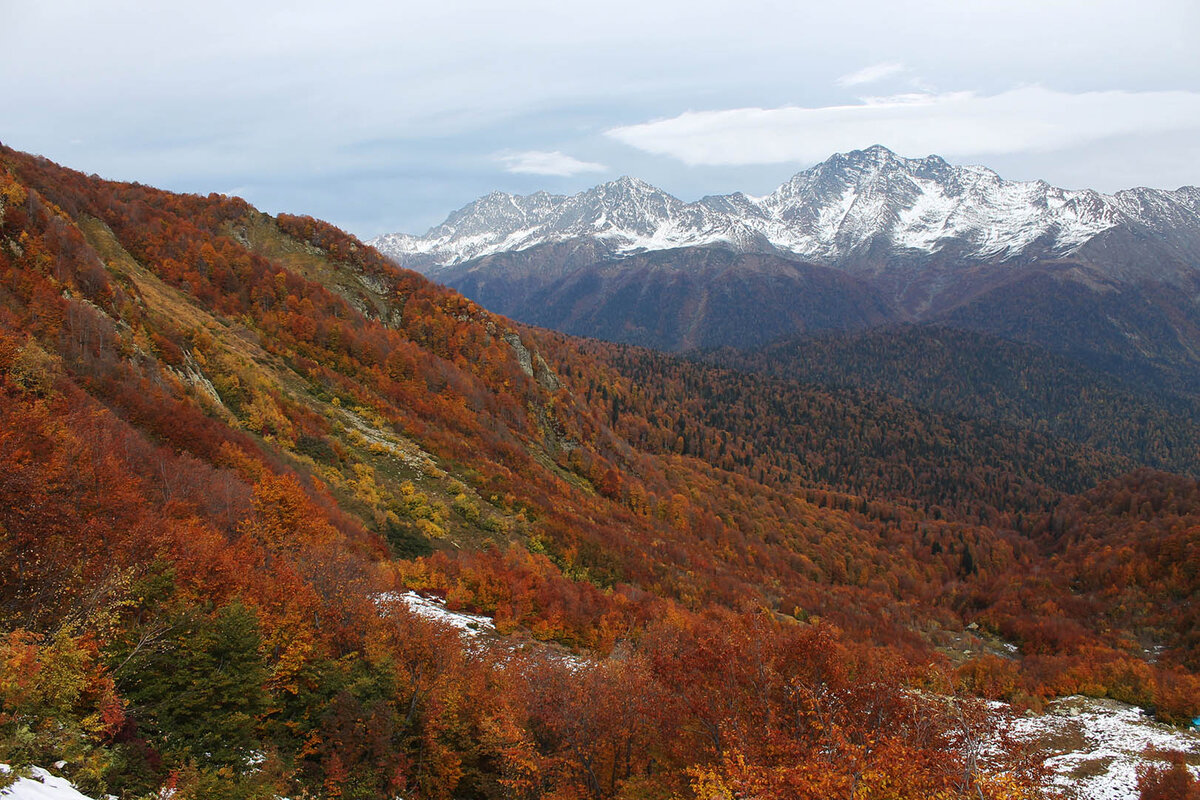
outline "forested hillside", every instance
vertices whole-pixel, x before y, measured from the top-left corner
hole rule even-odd
[[[1168,392],[1151,382],[1123,379],[1043,348],[981,333],[929,325],[882,328],[857,334],[783,339],[753,351],[722,349],[705,354],[701,360],[729,367],[763,373],[778,379],[825,387],[865,390],[899,398],[925,411],[994,421],[1174,472],[1200,475],[1200,406],[1194,394]]]
[[[134,799],[172,788],[174,798],[296,798],[1036,797],[1036,757],[1003,746],[984,758],[980,744],[995,724],[972,696],[1002,696],[1035,709],[1050,695],[1075,691],[1133,699],[1175,722],[1200,712],[1195,637],[1173,621],[1191,619],[1196,551],[1187,541],[1199,494],[1193,480],[1132,470],[1144,461],[998,421],[975,422],[864,391],[816,392],[776,380],[522,328],[391,264],[349,235],[309,217],[267,216],[235,197],[182,195],[85,176],[36,157],[0,149],[0,761],[62,767],[86,791]],[[497,642],[478,647],[410,612],[398,593],[412,588],[495,618]],[[969,652],[947,649],[975,621],[1021,648],[1001,658],[978,636]],[[1117,593],[1103,583],[1115,546],[1134,554]]]

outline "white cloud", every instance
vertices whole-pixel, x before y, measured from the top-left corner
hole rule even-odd
[[[839,86],[855,86],[877,82],[886,78],[894,76],[906,70],[905,64],[898,62],[884,62],[865,67],[856,71],[843,75],[835,81]]]
[[[985,96],[970,92],[912,94],[865,99],[854,105],[815,107],[745,108],[684,113],[676,117],[609,129],[607,136],[646,152],[674,157],[690,165],[744,165],[819,161],[834,152],[882,144],[907,155],[934,153],[945,155],[1004,154],[1057,151],[1113,137],[1200,130],[1200,92],[1178,91],[1066,93],[1035,86]]]
[[[520,153],[505,154],[497,157],[505,166],[506,172],[566,177],[582,173],[606,171],[608,167],[600,163],[582,161],[558,151],[525,151]]]

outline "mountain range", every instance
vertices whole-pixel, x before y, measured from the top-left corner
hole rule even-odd
[[[1200,188],[1187,186],[1171,191],[1135,187],[1112,194],[1055,188],[1043,181],[1008,181],[982,166],[954,166],[935,155],[912,160],[876,146],[835,156],[797,174],[768,196],[720,195],[686,203],[638,179],[624,177],[572,196],[490,194],[455,212],[423,236],[388,234],[370,242],[389,257],[515,319],[572,333],[673,350],[762,344],[788,334],[873,328],[883,324],[931,322],[1005,336],[1074,355],[1097,365],[1189,383],[1200,361]]]
[[[1081,256],[1105,261],[1105,247],[1118,232],[1133,236],[1176,232],[1180,235],[1156,244],[1188,262],[1200,254],[1200,188],[1188,186],[1172,191],[1137,188],[1106,195],[1090,190],[1066,190],[1038,181],[1006,181],[990,170],[979,166],[953,166],[937,155],[908,160],[879,145],[838,155],[797,174],[770,194],[758,198],[738,192],[685,203],[637,178],[623,177],[570,197],[540,192],[523,197],[494,191],[463,208],[421,237],[390,233],[369,242],[382,252],[407,265],[433,275],[484,256],[576,240],[594,240],[600,253],[613,256],[688,247],[723,247],[737,252],[778,254],[810,263],[839,266],[856,273],[867,264],[939,256],[979,262],[1012,262],[1032,258]]]

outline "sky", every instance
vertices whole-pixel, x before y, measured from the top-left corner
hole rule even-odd
[[[266,211],[313,214],[365,238],[391,231],[421,233],[487,191],[572,193],[625,174],[639,177],[686,200],[736,191],[765,195],[796,172],[837,153],[880,143],[909,158],[938,153],[953,163],[984,164],[1008,178],[1107,191],[1138,185],[1167,188],[1200,183],[1200,6],[1196,0],[929,0],[923,3],[894,0],[720,0],[481,0],[129,2],[125,0],[0,0],[0,142],[88,173],[181,191],[239,195]]]

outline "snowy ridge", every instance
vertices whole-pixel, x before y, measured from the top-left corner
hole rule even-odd
[[[1067,256],[1106,230],[1126,224],[1149,230],[1183,230],[1200,238],[1200,189],[1191,186],[1172,191],[1137,188],[1106,195],[1090,190],[1065,190],[1040,181],[1007,181],[982,166],[952,166],[938,156],[905,159],[880,146],[838,155],[799,173],[765,198],[736,194],[706,197],[688,204],[642,181],[627,176],[570,197],[539,192],[523,197],[494,192],[451,214],[445,222],[419,237],[399,233],[380,236],[369,243],[402,264],[429,272],[491,254],[525,250],[538,245],[588,238],[615,255],[682,247],[723,246],[742,252],[777,252],[815,263],[834,264],[882,244],[892,256],[926,256],[944,251],[960,258],[985,261],[1012,260],[1037,247],[1040,255]]]

